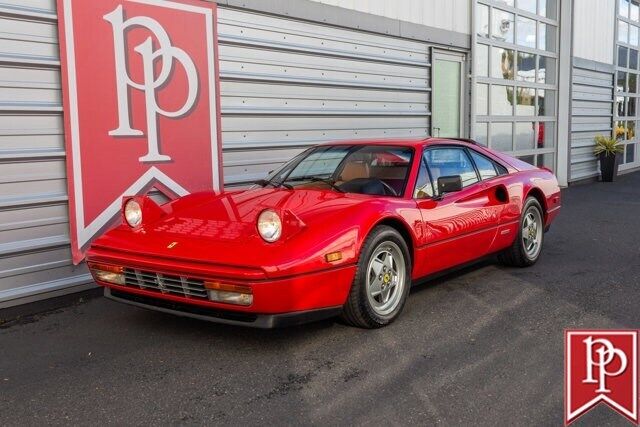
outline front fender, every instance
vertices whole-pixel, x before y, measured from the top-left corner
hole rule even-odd
[[[361,204],[335,212],[325,217],[320,221],[308,224],[303,231],[290,239],[280,248],[281,252],[279,259],[272,263],[273,267],[264,267],[270,277],[285,276],[306,273],[356,264],[365,241],[367,237],[377,225],[385,223],[403,227],[400,233],[409,237],[407,244],[412,252],[416,241],[420,241],[421,216],[413,200],[399,200],[389,203],[375,201],[365,204]],[[326,255],[340,253],[340,260],[328,261]]]

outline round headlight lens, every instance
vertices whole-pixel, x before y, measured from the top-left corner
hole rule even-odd
[[[134,227],[139,226],[142,222],[142,210],[140,204],[136,200],[132,199],[125,204],[124,215],[127,222],[129,226]]]
[[[281,220],[279,216],[275,211],[271,210],[265,210],[260,214],[258,219],[257,226],[259,233],[264,240],[271,243],[277,241],[281,237],[282,227]]]

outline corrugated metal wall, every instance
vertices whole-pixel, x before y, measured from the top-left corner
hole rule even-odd
[[[611,135],[613,115],[613,87],[614,76],[611,65],[597,63],[574,57],[573,61],[571,127],[570,162],[570,181],[575,181],[600,175],[596,159],[593,154],[594,144],[594,136],[599,135]]]
[[[577,57],[610,64],[613,64],[614,52],[614,38],[616,0],[573,0],[574,13],[573,20],[573,55]]]
[[[48,291],[54,292],[87,283],[90,279],[84,266],[72,267],[69,247],[68,218],[62,114],[55,4],[54,0],[1,0],[0,5],[0,307],[8,305],[14,299]]]
[[[238,184],[259,178],[309,145],[334,139],[374,137],[422,136],[428,133],[430,118],[429,46],[422,43],[243,11],[220,8],[219,24],[224,170],[226,184]],[[69,245],[65,159],[60,82],[60,70],[56,23],[55,0],[0,0],[0,308],[27,301],[29,297],[48,292],[47,297],[90,283],[85,266],[72,267]]]
[[[226,183],[248,182],[260,177],[307,146],[334,139],[380,137],[422,136],[428,134],[430,112],[429,105],[430,93],[429,46],[421,43],[242,11],[220,8],[219,25],[223,144]]]
[[[471,0],[312,0],[319,2],[380,16],[448,30],[462,33],[470,34]]]

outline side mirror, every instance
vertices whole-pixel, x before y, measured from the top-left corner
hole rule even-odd
[[[439,177],[437,181],[438,193],[441,196],[446,193],[461,191],[462,189],[462,180],[460,175],[453,175],[451,176],[443,176]]]

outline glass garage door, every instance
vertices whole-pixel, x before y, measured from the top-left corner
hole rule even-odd
[[[475,123],[472,127],[472,135],[480,143],[500,151],[506,152],[532,164],[549,167],[555,170],[557,105],[558,25],[558,2],[554,0],[478,0],[475,4],[475,16],[474,29],[476,42],[474,46],[474,96]]]
[[[640,42],[640,3],[636,0],[618,0],[617,7],[616,83],[616,106],[614,110],[613,136],[625,146],[620,169],[636,168],[640,163],[636,147],[638,146],[637,125],[640,121],[640,112],[638,112],[638,103],[640,88],[638,81],[640,66],[639,54]]]

